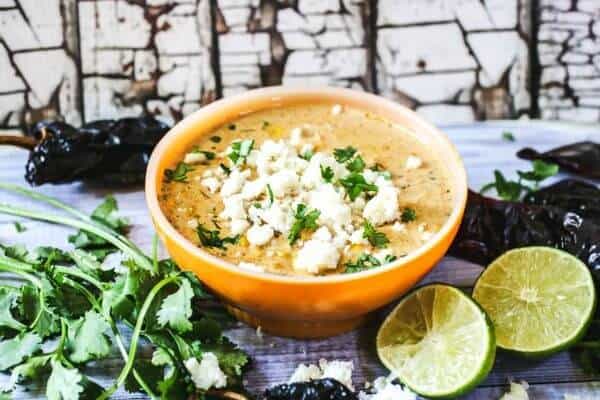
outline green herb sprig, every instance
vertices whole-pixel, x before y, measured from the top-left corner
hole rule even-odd
[[[11,372],[9,389],[32,382],[45,383],[46,397],[51,400],[68,399],[108,399],[120,386],[129,391],[145,392],[151,399],[185,398],[204,395],[190,384],[191,378],[183,363],[190,358],[202,359],[204,352],[210,351],[218,357],[221,369],[227,374],[229,386],[240,387],[242,370],[249,358],[221,333],[229,318],[222,308],[214,307],[215,301],[194,275],[183,272],[170,260],[158,261],[156,237],[151,257],[147,256],[120,232],[126,230],[125,220],[118,216],[116,200],[109,198],[98,207],[90,217],[57,200],[23,188],[0,183],[0,187],[52,205],[70,214],[72,218],[0,204],[0,212],[70,226],[105,240],[107,245],[121,251],[126,258],[119,270],[107,270],[93,253],[81,248],[68,253],[47,246],[28,252],[23,246],[0,246],[0,271],[21,278],[25,283],[19,287],[0,285],[0,371]],[[85,368],[88,363],[109,357],[114,345],[125,362],[114,383],[104,388],[85,375]],[[140,358],[139,344],[142,337],[155,349],[151,361]],[[129,340],[125,340],[125,330],[130,330]]]
[[[532,170],[528,171],[517,171],[519,179],[516,181],[506,179],[502,173],[498,170],[494,170],[494,181],[483,186],[479,192],[483,194],[494,188],[499,196],[502,200],[512,201],[517,201],[521,200],[523,196],[537,189],[542,181],[559,173],[559,166],[553,163],[549,163],[539,160],[532,161]],[[523,183],[528,182],[529,184]]]
[[[375,193],[378,191],[378,187],[376,185],[367,183],[367,182],[362,174],[353,172],[346,177],[337,181],[339,184],[344,187],[349,198],[353,201],[359,196],[363,193],[368,193],[366,194]]]
[[[382,264],[377,258],[370,254],[366,253],[361,253],[356,261],[346,263],[344,273],[352,273],[361,272],[373,268],[381,266]],[[398,258],[390,254],[385,256],[383,264],[388,264],[396,260]]]
[[[231,150],[227,155],[234,164],[240,164],[244,163],[246,159],[252,150],[254,145],[254,139],[244,139],[246,140],[236,141],[231,144]]]
[[[384,233],[375,229],[375,228],[369,221],[365,220],[363,226],[363,238],[367,239],[370,244],[374,247],[381,248],[386,248],[390,241]]]
[[[180,182],[184,183],[187,182],[187,175],[189,172],[195,170],[190,166],[183,162],[179,162],[174,169],[166,169],[164,173],[165,179],[168,182]]]
[[[288,235],[288,242],[292,245],[299,239],[300,235],[303,230],[313,231],[318,228],[317,221],[320,215],[320,211],[315,209],[309,211],[305,204],[298,204],[294,216],[295,221],[292,226]]]

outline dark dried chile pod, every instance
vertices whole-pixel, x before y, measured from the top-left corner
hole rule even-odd
[[[596,143],[589,141],[583,141],[560,147],[541,153],[531,148],[525,148],[520,150],[516,155],[520,158],[528,160],[541,160],[558,164],[560,167],[566,171],[574,173],[584,177],[595,178],[600,178],[600,143]]]
[[[89,135],[83,135],[70,125],[62,122],[50,122],[48,123],[38,123],[32,135],[41,140],[31,151],[26,166],[25,178],[31,185],[40,185],[47,182],[56,183],[64,183],[80,179],[103,158],[102,150],[93,147],[93,138]]]
[[[344,385],[338,381],[330,378],[326,378],[303,382],[278,385],[266,390],[264,396],[264,400],[357,400],[357,395],[350,390]]]
[[[32,185],[40,185],[46,183],[65,183],[78,180],[97,181],[108,183],[126,184],[143,182],[146,166],[154,147],[169,129],[169,126],[152,117],[146,116],[138,118],[125,118],[117,120],[100,120],[83,125],[79,130],[64,122],[39,122],[28,135],[36,138],[39,142],[32,150],[26,166],[26,178]]]
[[[568,252],[583,260],[600,280],[600,215],[597,211],[597,207],[600,190],[592,185],[573,180],[565,180],[529,195],[526,199],[527,203],[502,201],[482,196],[477,193],[470,191],[463,221],[451,248],[450,254],[481,264],[486,265],[504,252],[513,248],[536,245],[551,246]]]

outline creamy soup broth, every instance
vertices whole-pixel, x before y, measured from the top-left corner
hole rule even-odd
[[[172,166],[163,183],[159,199],[163,211],[172,225],[189,240],[211,253],[243,268],[289,275],[319,275],[360,271],[380,266],[405,256],[423,245],[442,227],[452,211],[453,196],[444,162],[412,133],[376,115],[356,109],[327,104],[289,106],[252,113],[224,125],[199,140],[180,166]],[[350,175],[348,168],[355,170],[379,189],[362,192],[351,202],[346,187],[339,182]],[[233,198],[244,209],[234,219],[224,215],[224,200]],[[237,159],[238,165],[231,160],[232,142],[244,143],[242,155],[248,150],[250,140],[254,141],[246,158]],[[347,160],[338,163],[334,154],[335,149],[348,149],[349,145],[357,151]],[[320,179],[316,178],[314,164],[311,179],[307,170],[311,166],[310,155],[325,160],[319,165]],[[294,223],[307,223],[292,244],[290,233]],[[371,201],[382,192],[388,193],[390,201],[381,198],[365,211]],[[376,233],[365,239],[365,222],[369,223]],[[255,194],[248,183],[258,180],[274,183],[262,188],[259,183],[254,183]],[[298,204],[306,206],[303,215],[309,218],[297,218]],[[278,157],[287,157],[287,168],[276,165]],[[277,150],[278,143],[283,153],[270,155],[268,147]],[[383,206],[394,203],[394,195],[397,203],[394,211]],[[364,164],[363,171],[359,161],[349,166],[358,155]],[[312,224],[310,211],[320,212]],[[266,217],[270,214],[286,215],[279,219]],[[340,155],[341,161],[351,153],[351,149]],[[327,165],[332,165],[333,178],[328,172]],[[257,160],[262,163],[261,172],[256,166]],[[199,229],[203,232],[204,245],[199,234]],[[300,157],[289,156],[295,151]],[[261,213],[270,223],[260,218]]]

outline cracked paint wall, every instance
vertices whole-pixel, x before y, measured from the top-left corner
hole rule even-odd
[[[435,122],[445,123],[526,116],[600,122],[600,1],[596,0],[46,0],[0,0],[0,129],[22,128],[42,118],[62,118],[74,124],[97,119],[151,113],[176,121],[214,99],[264,85],[332,85],[376,92],[417,110]]]

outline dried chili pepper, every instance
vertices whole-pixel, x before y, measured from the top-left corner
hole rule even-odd
[[[334,379],[326,378],[303,382],[278,385],[266,390],[264,396],[264,400],[357,400],[357,395],[341,383]]]
[[[525,148],[520,150],[516,155],[520,158],[528,160],[540,160],[552,162],[557,164],[562,168],[567,171],[575,173],[584,177],[595,178],[600,178],[600,144],[589,141],[582,141],[550,150],[546,152],[541,153],[531,148]]]
[[[26,165],[25,179],[33,185],[66,183],[79,180],[101,181],[107,183],[129,184],[143,181],[147,163],[154,147],[169,129],[169,126],[152,117],[147,116],[138,118],[125,118],[117,120],[101,120],[86,124],[77,129],[63,122],[54,122],[43,121],[35,125],[32,131],[28,133],[28,137],[0,137],[0,144],[12,144],[30,149],[30,155]]]
[[[450,253],[459,257],[481,264],[487,264],[506,251],[513,248],[534,245],[553,246],[575,255],[587,264],[599,280],[600,278],[600,213],[598,209],[600,190],[593,185],[574,180],[564,180],[527,196],[523,202],[502,201],[482,196],[474,192],[469,192],[467,207],[459,232],[451,248]]]

